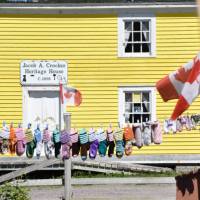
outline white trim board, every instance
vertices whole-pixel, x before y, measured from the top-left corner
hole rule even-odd
[[[129,5],[118,5],[90,6],[66,6],[68,5],[59,6],[55,7],[46,5],[47,6],[25,6],[27,7],[21,6],[12,7],[6,6],[1,6],[0,9],[0,14],[118,14],[122,12],[143,13],[149,12],[156,13],[197,13],[197,6],[196,4],[190,5],[186,4],[178,5],[168,4],[170,5],[147,5],[149,4],[141,5],[131,5],[127,4]]]

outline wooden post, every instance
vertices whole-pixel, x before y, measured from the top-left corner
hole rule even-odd
[[[71,200],[71,158],[70,158],[64,161],[64,171],[65,169],[64,174],[64,199],[67,200]],[[69,133],[71,128],[71,114],[69,113],[64,113],[64,123],[66,131]]]

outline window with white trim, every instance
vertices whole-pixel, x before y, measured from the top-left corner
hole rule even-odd
[[[118,53],[120,57],[148,57],[155,56],[155,50],[156,46],[155,42],[156,28],[155,17],[151,16],[153,17],[119,17],[118,24]]]
[[[155,92],[154,87],[132,87],[128,88],[120,88],[119,91],[119,116],[120,124],[128,123],[141,123],[155,120]]]

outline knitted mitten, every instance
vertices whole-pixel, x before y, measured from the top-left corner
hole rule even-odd
[[[124,154],[124,146],[123,137],[123,133],[122,129],[116,129],[114,133],[114,135],[116,146],[116,157],[121,158]]]
[[[61,143],[60,140],[60,131],[56,128],[53,132],[52,139],[54,146],[55,153],[54,153],[56,158],[58,158],[58,157],[60,154]]]
[[[15,132],[16,134],[17,141],[16,146],[16,154],[19,156],[23,155],[25,151],[25,143],[26,145],[25,139],[25,135],[23,131],[23,128],[16,128]]]
[[[84,128],[80,130],[79,133],[79,138],[81,146],[81,153],[80,151],[81,155],[81,158],[83,161],[87,159],[87,151],[89,147],[89,140],[87,132]]]
[[[60,139],[61,143],[62,153],[62,158],[63,160],[71,158],[70,157],[70,149],[72,145],[72,144],[71,140],[70,135],[67,131],[63,130],[64,131],[61,131]]]
[[[32,158],[34,154],[34,152],[36,145],[35,140],[34,140],[31,128],[27,128],[29,129],[26,129],[25,133],[26,143],[27,147],[26,145],[26,155],[28,158]]]
[[[97,139],[93,141],[90,145],[89,155],[90,159],[95,159],[97,154],[99,143],[99,142]]]
[[[163,129],[165,134],[168,134],[169,133],[168,124],[168,120],[164,120],[163,125]]]
[[[16,151],[16,137],[15,130],[13,126],[11,126],[10,129],[9,146],[9,150],[12,156],[13,155],[14,155]]]
[[[137,123],[133,124],[133,126],[135,135],[136,145],[139,149],[140,148],[143,146],[143,139],[142,135],[141,126],[139,123]]]
[[[152,123],[152,138],[154,143],[157,144],[161,144],[162,142],[162,130],[159,122],[158,121],[154,121],[156,122]]]
[[[181,117],[177,118],[176,123],[176,127],[177,131],[181,132],[183,129],[181,122],[181,118],[179,118]]]
[[[123,140],[117,140],[116,143],[116,157],[118,158],[122,158],[124,153],[124,145]]]
[[[152,137],[151,132],[152,132],[151,129],[151,124],[149,123],[143,123],[143,130],[142,128],[143,132],[143,135],[142,133],[144,145],[148,145],[147,146],[151,144],[152,140],[151,142]]]
[[[80,149],[79,137],[78,132],[76,129],[72,128],[70,132],[70,136],[72,144],[72,155],[73,157],[77,157],[79,153]]]
[[[107,149],[107,136],[103,129],[99,128],[97,132],[97,135],[99,143],[98,151],[100,156],[103,157],[106,155]]]
[[[44,147],[45,155],[47,159],[50,159],[51,155],[52,157],[53,149],[53,144],[51,140],[51,135],[48,129],[45,129],[43,133],[43,137]]]
[[[95,131],[92,127],[89,131],[89,135],[88,133],[90,146],[89,153],[90,160],[91,159],[95,159],[97,154],[99,143],[98,139],[96,137]]]
[[[108,149],[108,156],[111,157],[113,156],[114,152],[115,145],[114,141],[114,137],[113,130],[110,128],[108,128],[107,131],[107,135]]]

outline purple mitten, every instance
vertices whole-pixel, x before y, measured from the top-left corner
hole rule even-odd
[[[64,131],[61,131],[60,139],[62,147],[62,158],[63,160],[71,158],[70,157],[70,149],[72,145],[72,144],[71,140],[70,135],[67,131],[63,130]]]
[[[64,143],[66,144],[62,144],[62,158],[63,160],[71,158],[70,157],[70,145],[69,147],[68,143]]]

